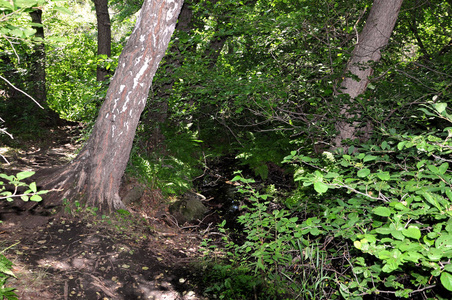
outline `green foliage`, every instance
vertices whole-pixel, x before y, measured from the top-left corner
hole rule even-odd
[[[267,299],[258,291],[263,288],[264,282],[258,276],[254,275],[245,267],[235,267],[231,265],[213,264],[203,272],[205,272],[203,277],[204,281],[204,284],[208,286],[204,291],[204,293],[219,299],[251,299],[259,295],[259,299]]]
[[[283,158],[283,153],[287,153],[290,145],[289,140],[283,133],[279,132],[271,134],[270,133],[264,134],[260,133],[247,132],[247,134],[242,138],[244,142],[242,147],[238,147],[239,154],[235,157],[240,160],[242,165],[248,165],[255,173],[255,175],[260,177],[265,181],[268,177],[268,168],[267,163],[269,162],[280,163]]]
[[[140,135],[135,142],[127,172],[132,175],[141,179],[150,189],[161,189],[164,195],[182,194],[186,191],[192,188],[192,180],[201,173],[202,159],[200,152],[200,144],[203,142],[197,138],[197,132],[190,129],[192,124],[187,124],[181,128],[177,127],[169,128],[163,128],[166,138],[159,147],[152,152],[148,154],[145,148],[148,144],[147,141],[142,139]]]
[[[13,197],[19,197],[24,201],[41,201],[42,199],[40,195],[47,193],[49,191],[38,191],[35,181],[29,184],[23,182],[24,179],[28,178],[34,174],[34,172],[28,171],[18,172],[16,175],[7,175],[0,172],[0,178],[7,180],[6,184],[13,188],[13,191],[8,190],[3,181],[0,181],[0,200],[13,201]],[[11,276],[15,277],[12,271],[12,262],[7,259],[3,254],[7,249],[2,249],[0,252],[0,299],[17,300],[17,296],[14,292],[14,288],[6,287],[7,279]],[[26,188],[25,192],[19,192],[19,188]]]
[[[9,277],[14,275],[11,270],[12,268],[12,262],[6,258],[3,254],[3,250],[0,254],[0,299],[14,300],[18,300],[17,296],[14,291],[16,289],[12,288],[6,287],[6,282]]]
[[[9,277],[15,277],[14,273],[12,271],[12,262],[4,256],[4,254],[7,249],[13,247],[11,246],[6,249],[3,249],[0,253],[0,299],[13,300],[18,300],[17,296],[14,291],[16,290],[14,288],[6,287],[6,283]]]
[[[6,183],[0,180],[0,200],[14,201],[13,200],[14,197],[20,197],[24,201],[33,201],[38,202],[42,200],[42,198],[40,195],[47,193],[49,191],[38,191],[36,183],[34,182],[28,184],[22,181],[25,179],[32,176],[35,172],[31,171],[24,171],[18,173],[14,176],[15,175],[7,175],[0,172],[0,177],[8,181]],[[13,191],[7,190],[6,184],[13,187]],[[19,192],[19,189],[22,187],[28,188],[23,192]]]
[[[301,183],[300,190],[312,190],[321,195],[320,207],[323,213],[303,221],[302,227],[312,235],[333,236],[353,243],[353,258],[349,261],[354,275],[350,274],[349,281],[339,281],[341,295],[347,299],[361,299],[359,295],[375,293],[394,293],[398,297],[410,297],[416,293],[427,290],[441,284],[445,288],[452,292],[451,269],[448,262],[452,257],[452,174],[449,169],[449,158],[452,151],[452,128],[447,128],[443,131],[420,135],[397,134],[393,132],[379,145],[363,145],[361,149],[350,149],[348,153],[344,153],[334,156],[327,152],[320,158],[312,158],[292,152],[284,161],[298,164],[298,169],[293,178]],[[425,114],[452,121],[446,103],[436,103],[427,109],[422,109]]]
[[[269,194],[263,194],[252,187],[254,180],[244,178],[238,174],[233,180],[242,183],[242,187],[238,190],[245,195],[250,204],[240,208],[246,212],[238,217],[238,221],[243,227],[244,241],[239,243],[235,242],[226,236],[223,238],[226,248],[226,255],[230,262],[239,269],[244,268],[254,273],[257,278],[265,278],[264,285],[269,299],[285,297],[289,299],[300,297],[304,299],[335,299],[331,292],[330,286],[334,282],[330,274],[326,271],[325,267],[328,263],[325,253],[317,242],[310,242],[309,237],[310,232],[319,235],[312,230],[305,231],[309,226],[300,225],[299,218],[291,215],[290,211],[284,208],[271,210],[270,206],[276,204],[271,201],[273,196]],[[220,231],[226,234],[225,221],[220,226]],[[235,290],[234,285],[229,290]],[[209,244],[205,242],[205,247]]]

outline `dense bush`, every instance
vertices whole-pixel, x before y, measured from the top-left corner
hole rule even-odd
[[[336,153],[325,152],[319,157],[305,156],[294,151],[283,160],[295,168],[294,180],[299,183],[299,187],[283,200],[275,198],[275,191],[271,189],[264,192],[257,190],[253,180],[237,176],[248,204],[242,207],[239,223],[243,225],[243,240],[231,239],[226,235],[223,239],[227,250],[225,254],[231,264],[249,270],[250,274],[260,274],[260,278],[264,278],[274,294],[289,295],[289,299],[300,297],[306,299],[362,299],[366,295],[387,295],[413,299],[421,295],[438,299],[447,299],[448,291],[452,291],[452,268],[450,262],[452,255],[452,176],[449,166],[452,149],[452,126],[420,135],[398,134],[394,131],[388,132],[384,141],[380,145],[370,144]],[[445,103],[438,103],[429,108],[422,109],[426,116],[452,120]]]

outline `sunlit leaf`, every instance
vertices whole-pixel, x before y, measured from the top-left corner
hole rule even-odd
[[[441,277],[440,275],[440,280],[442,284],[447,290],[452,291],[452,274],[451,274],[447,272],[442,272]]]
[[[391,215],[391,210],[389,208],[380,206],[378,207],[376,207],[371,211],[375,214],[380,216],[387,217]]]

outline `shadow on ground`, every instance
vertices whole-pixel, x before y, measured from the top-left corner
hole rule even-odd
[[[8,250],[8,257],[13,260],[18,279],[10,281],[10,285],[17,287],[19,299],[133,299],[205,299],[198,294],[191,264],[199,254],[197,250],[198,238],[196,234],[172,232],[161,233],[154,231],[145,232],[141,230],[131,234],[130,230],[122,233],[119,225],[105,225],[82,219],[64,217],[37,228],[19,228],[9,221],[2,224],[1,238],[3,242],[14,246]]]

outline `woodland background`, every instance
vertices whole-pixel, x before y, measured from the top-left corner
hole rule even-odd
[[[452,288],[452,174],[449,166],[452,161],[452,115],[450,111],[452,76],[452,2],[448,0],[404,0],[386,47],[375,49],[381,52],[381,59],[360,67],[372,70],[363,92],[353,98],[342,89],[347,78],[360,82],[349,66],[364,26],[374,21],[368,18],[373,5],[387,5],[388,1],[304,0],[211,0],[184,2],[172,40],[154,78],[147,103],[138,125],[125,175],[137,179],[150,190],[159,190],[167,199],[194,190],[199,191],[221,174],[240,187],[231,218],[218,223],[222,239],[207,237],[201,245],[215,259],[207,292],[225,299],[249,299],[253,297],[281,299],[374,299],[449,299]],[[0,116],[2,120],[2,144],[24,148],[29,140],[45,142],[54,127],[78,124],[84,127],[82,141],[89,137],[123,49],[142,5],[141,1],[0,1]],[[107,15],[112,40],[97,22]],[[354,129],[351,139],[340,134],[344,122]],[[23,93],[33,97],[43,109]]]

